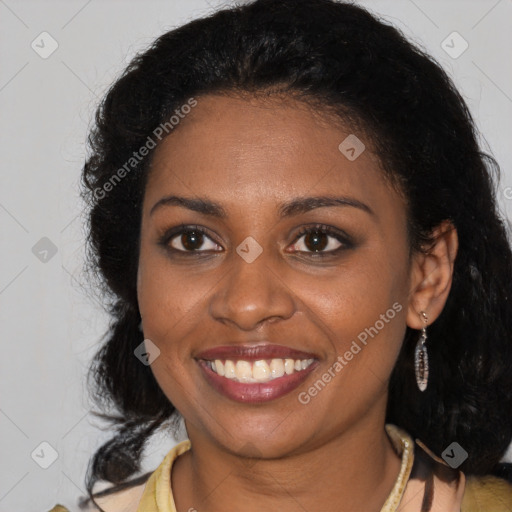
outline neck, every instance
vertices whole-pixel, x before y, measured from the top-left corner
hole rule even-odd
[[[395,452],[384,428],[384,421],[381,414],[378,423],[375,417],[367,417],[321,445],[300,453],[277,459],[242,459],[214,444],[208,438],[188,432],[193,447],[176,460],[172,472],[172,488],[179,491],[173,493],[178,512],[184,512],[195,509],[200,512],[218,512],[228,510],[244,510],[244,512],[312,510],[344,512],[360,510],[367,512],[379,512],[394,485],[400,469],[401,460]]]

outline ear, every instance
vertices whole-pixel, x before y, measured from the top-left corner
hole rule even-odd
[[[423,310],[428,317],[427,324],[431,324],[441,313],[448,297],[452,282],[454,264],[458,249],[458,238],[456,229],[450,221],[446,220],[433,230],[434,241],[432,245],[423,252],[418,252],[413,255],[411,264],[409,297],[406,324],[412,328],[418,330],[425,326],[425,321],[421,314]]]

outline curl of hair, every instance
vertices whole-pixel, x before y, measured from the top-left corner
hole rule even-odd
[[[428,347],[431,370],[428,389],[422,394],[414,384],[413,351],[419,332],[408,328],[390,381],[387,421],[399,425],[439,454],[455,439],[470,455],[460,468],[467,474],[506,474],[500,462],[512,438],[512,255],[505,226],[496,204],[497,165],[493,158],[479,150],[474,122],[463,99],[443,69],[425,52],[405,39],[400,31],[355,5],[327,0],[258,0],[253,3],[221,10],[206,18],[197,19],[156,39],[149,49],[135,57],[101,102],[89,140],[91,152],[82,171],[83,196],[90,206],[88,240],[90,267],[100,275],[113,320],[105,342],[90,366],[98,404],[113,406],[120,414],[109,418],[118,426],[117,435],[98,450],[92,460],[86,486],[90,495],[95,480],[102,479],[118,484],[140,470],[141,452],[150,435],[172,417],[175,410],[158,386],[151,371],[133,356],[133,351],[142,341],[136,289],[141,206],[151,155],[133,167],[122,180],[109,187],[113,175],[143,146],[156,128],[191,98],[211,93],[238,94],[283,94],[335,113],[379,155],[385,175],[396,185],[406,200],[411,251],[427,251],[433,229],[448,219],[458,231],[459,244],[451,290],[443,312],[428,329]]]

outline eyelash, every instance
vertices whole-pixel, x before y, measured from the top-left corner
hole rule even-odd
[[[354,243],[350,236],[349,236],[342,231],[323,224],[317,224],[303,227],[296,236],[293,243],[290,245],[295,245],[303,236],[312,233],[321,233],[335,238],[341,245],[337,248],[333,250],[316,252],[312,251],[297,251],[303,254],[306,254],[315,258],[319,258],[336,255],[340,252],[354,247]],[[182,250],[173,248],[169,245],[173,238],[186,233],[195,232],[204,235],[218,245],[209,234],[208,230],[198,225],[186,225],[182,224],[165,232],[157,242],[162,246],[174,254],[184,255],[188,254],[197,256],[201,253],[207,253],[210,251],[192,250]],[[213,251],[217,253],[222,251]]]
[[[301,229],[297,235],[292,245],[294,245],[305,235],[312,233],[321,233],[329,236],[337,240],[342,245],[334,250],[317,252],[311,251],[304,252],[304,253],[314,257],[324,257],[337,255],[340,252],[354,247],[354,243],[350,236],[340,230],[323,224],[316,224],[314,225],[306,226]]]

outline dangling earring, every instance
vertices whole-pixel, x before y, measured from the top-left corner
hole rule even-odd
[[[427,349],[425,343],[427,339],[426,330],[426,326],[428,322],[428,318],[425,312],[423,310],[421,313],[425,322],[425,325],[422,329],[422,331],[415,348],[415,374],[418,387],[421,392],[425,391],[427,387],[428,381],[429,370]]]

